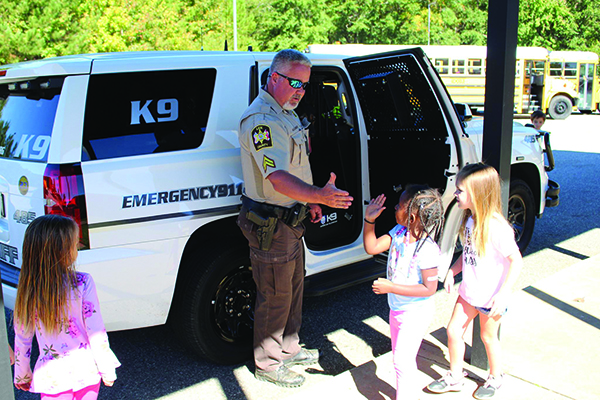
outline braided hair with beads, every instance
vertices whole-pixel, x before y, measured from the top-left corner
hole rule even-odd
[[[418,239],[421,243],[416,250],[417,252],[424,242],[420,240],[429,237],[437,243],[441,236],[444,223],[444,209],[440,193],[437,189],[433,189],[426,185],[408,185],[405,191],[408,195],[410,199],[408,203],[408,210],[409,220],[407,228],[408,232],[411,232],[411,223],[417,223],[421,225],[417,228],[420,232]],[[418,215],[416,221],[411,222],[412,215]]]

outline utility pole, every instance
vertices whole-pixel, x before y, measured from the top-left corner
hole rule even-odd
[[[234,40],[234,51],[238,51],[237,38],[237,1],[233,0],[233,20]]]
[[[430,27],[431,13],[430,8],[431,10],[431,5],[436,5],[437,3],[438,2],[434,2],[432,3],[428,2],[428,40],[427,44],[429,47],[430,43]]]
[[[496,168],[502,181],[502,196],[503,214],[507,216],[510,179],[510,164],[512,148],[512,128],[514,109],[515,71],[518,30],[519,0],[490,0],[488,8],[488,26],[487,59],[484,112],[484,127],[482,157],[482,161]],[[473,341],[470,364],[484,370],[488,368],[488,361],[483,343],[480,338],[480,327],[479,316],[473,322]]]

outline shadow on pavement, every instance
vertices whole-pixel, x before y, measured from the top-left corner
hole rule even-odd
[[[600,330],[600,319],[597,318],[562,301],[542,291],[535,288],[535,287],[530,286],[522,290],[528,293],[539,299],[576,318]]]

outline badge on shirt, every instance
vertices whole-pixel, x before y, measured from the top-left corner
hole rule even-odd
[[[268,167],[276,168],[276,166],[275,161],[265,155],[263,157],[263,167],[266,174],[266,172]]]
[[[260,125],[255,126],[251,133],[253,141],[254,146],[256,151],[273,146],[270,127],[266,125]]]

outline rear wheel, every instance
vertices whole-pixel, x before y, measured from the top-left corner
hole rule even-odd
[[[508,221],[512,224],[515,234],[515,238],[522,254],[525,251],[533,235],[536,214],[535,209],[534,197],[532,192],[527,183],[519,179],[511,180],[508,207]]]
[[[565,119],[571,114],[573,105],[568,97],[562,95],[558,95],[553,97],[551,101],[548,109],[548,113],[552,119]]]
[[[235,364],[248,360],[252,354],[252,345],[256,289],[252,276],[247,245],[240,245],[198,250],[191,256],[186,258],[182,264],[183,271],[192,271],[179,277],[183,280],[173,311],[173,317],[170,322],[176,333],[191,350],[202,357],[219,364]]]

